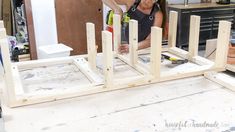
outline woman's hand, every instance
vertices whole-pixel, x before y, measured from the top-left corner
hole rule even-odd
[[[121,54],[128,53],[129,53],[129,44],[120,44],[119,49],[118,49]]]
[[[120,7],[116,9],[115,8],[114,13],[120,15],[121,19],[123,15],[123,11]]]

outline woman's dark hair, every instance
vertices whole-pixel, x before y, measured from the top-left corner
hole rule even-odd
[[[158,0],[157,2],[160,7],[161,10],[163,15],[163,20],[161,28],[162,26],[163,29],[164,34],[166,32],[168,32],[166,26],[168,22],[168,15],[167,4],[166,0]]]

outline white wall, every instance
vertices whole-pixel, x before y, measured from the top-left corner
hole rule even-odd
[[[35,36],[38,58],[41,56],[39,51],[38,50],[39,47],[42,46],[46,45],[57,44],[58,43],[57,32],[56,21],[54,0],[31,0],[32,6],[32,11],[34,24]]]

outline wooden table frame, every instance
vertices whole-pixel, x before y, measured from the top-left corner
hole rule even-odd
[[[176,47],[176,36],[178,13],[172,11],[170,14],[169,47],[165,49],[162,49],[162,29],[157,27],[152,27],[151,36],[150,62],[149,66],[146,64],[138,60],[138,54],[137,50],[138,44],[138,22],[132,19],[129,24],[130,30],[130,51],[129,55],[123,55],[118,53],[118,45],[120,42],[120,33],[121,31],[120,16],[114,14],[114,52],[112,46],[112,33],[106,31],[102,31],[103,63],[103,76],[97,72],[96,59],[97,55],[95,41],[95,31],[94,24],[90,23],[87,23],[87,30],[88,54],[75,57],[56,58],[52,59],[40,60],[16,63],[11,63],[9,51],[9,47],[7,43],[5,29],[1,26],[0,33],[0,41],[2,53],[5,73],[4,77],[6,86],[4,89],[4,93],[6,102],[9,107],[15,107],[57,100],[93,94],[103,92],[126,88],[133,88],[137,86],[183,78],[202,75],[208,71],[224,71],[225,69],[227,52],[228,45],[224,44],[229,42],[229,35],[231,26],[231,22],[221,21],[219,25],[218,42],[215,63],[202,57],[198,56],[198,48],[200,24],[200,16],[191,16],[189,46],[189,52]],[[76,86],[84,88],[81,90],[69,90],[53,92],[49,92],[45,94],[25,94],[19,74],[19,69],[29,68],[33,68],[58,64],[65,64],[68,63],[74,63],[79,69],[92,83],[85,86]],[[163,50],[184,59],[188,59],[192,63],[198,64],[198,68],[187,68],[182,71],[171,72],[161,71],[161,54]],[[126,78],[114,78],[113,63],[113,57],[118,58],[140,73],[140,75]]]

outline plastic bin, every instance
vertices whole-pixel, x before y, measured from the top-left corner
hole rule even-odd
[[[74,50],[72,48],[67,46],[63,44],[52,44],[54,45],[43,46],[39,47],[39,50],[40,54],[39,59],[45,59],[50,58],[63,57],[70,56],[70,51]]]

